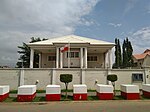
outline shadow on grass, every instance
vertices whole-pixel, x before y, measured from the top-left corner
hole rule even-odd
[[[150,98],[146,97],[143,95],[141,95],[140,98],[142,100],[150,100]]]
[[[39,102],[46,101],[45,98],[46,97],[35,97],[32,102]]]
[[[17,94],[17,90],[12,90],[8,93],[13,94]]]
[[[126,100],[120,95],[116,95],[118,96],[114,96],[113,100]]]
[[[15,97],[10,97],[6,98],[3,102],[17,102],[17,98]]]
[[[73,100],[73,96],[69,95],[68,95],[67,99],[65,95],[61,95],[61,101],[72,101]]]
[[[88,96],[88,99],[86,99],[91,101],[92,100],[99,100],[97,96]]]

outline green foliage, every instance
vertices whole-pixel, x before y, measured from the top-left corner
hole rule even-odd
[[[68,89],[68,85],[71,81],[72,83],[72,78],[73,78],[72,74],[60,74],[60,81],[64,83],[65,83],[66,91],[66,99],[68,95],[67,94]]]
[[[113,68],[117,68],[121,67],[122,63],[122,59],[121,52],[120,42],[119,39],[116,38],[115,41],[115,45],[116,43],[115,48],[115,65],[114,63]]]
[[[109,82],[110,80],[114,88],[114,97],[115,95],[115,81],[119,80],[118,79],[117,75],[113,74],[109,75],[108,74],[107,79]]]
[[[21,55],[20,56],[16,65],[18,69],[19,68],[23,68],[21,67],[28,68],[29,68],[30,62],[30,47],[27,47],[29,46],[25,43],[24,42],[22,46],[18,46],[19,49],[21,49],[17,52]],[[34,68],[38,68],[38,63],[39,57],[38,53],[35,52],[34,55],[34,62],[33,66]],[[41,41],[41,40],[40,38],[36,38],[32,37],[30,42],[28,43],[31,43]],[[43,40],[48,40],[46,39],[42,39]]]
[[[126,67],[132,67],[133,65],[133,61],[132,57],[133,49],[131,43],[128,39],[129,38],[126,38],[123,43],[123,48],[122,46],[123,52],[123,65],[124,69]]]
[[[117,81],[118,79],[117,75],[113,74],[107,76],[107,80],[113,82]]]
[[[64,83],[67,83],[72,82],[72,74],[61,74],[60,77],[60,81]]]
[[[133,61],[132,57],[133,49],[131,43],[128,39],[127,37],[123,42],[122,47],[122,54],[121,51],[120,43],[119,39],[116,38],[115,41],[115,45],[116,43],[115,48],[115,63],[113,64],[113,68],[121,68],[132,67],[133,65]]]

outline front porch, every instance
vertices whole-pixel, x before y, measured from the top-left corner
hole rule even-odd
[[[50,48],[44,48],[32,49],[31,47],[30,64],[30,68],[33,68],[34,52],[38,52],[39,54],[39,68],[111,68],[112,63],[111,58],[111,49],[107,48],[102,48],[96,47],[98,48],[82,47],[70,47],[70,50],[68,51],[62,52],[60,51],[60,47],[54,47]],[[69,57],[70,55],[70,59]]]

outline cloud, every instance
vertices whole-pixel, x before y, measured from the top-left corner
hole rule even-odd
[[[14,1],[6,0],[0,0],[0,52],[1,50],[0,57],[0,65],[8,64],[14,64],[17,60],[18,56],[17,55],[17,46],[22,44],[22,42],[28,42],[29,40],[32,36],[37,37],[49,38],[50,37],[66,35],[75,33],[76,27],[76,26],[82,23],[88,26],[93,24],[92,21],[86,21],[86,19],[82,20],[80,19],[83,18],[90,13],[94,7],[100,0],[12,0]]]
[[[117,27],[119,27],[123,25],[119,23],[117,24],[113,23],[109,23],[107,24],[116,28]]]
[[[130,37],[131,41],[133,45],[134,51],[134,53],[140,53],[144,52],[145,49],[150,49],[150,27],[146,27],[144,28],[143,28],[133,33]]]
[[[125,7],[124,14],[128,13],[131,9],[133,9],[135,5],[138,1],[139,0],[127,0],[127,3]]]

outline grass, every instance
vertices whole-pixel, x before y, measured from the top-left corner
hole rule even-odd
[[[33,101],[31,102],[39,102],[46,101],[45,98],[46,97],[35,97]]]
[[[140,98],[142,100],[150,100],[150,98],[144,97],[146,96],[141,95]]]
[[[46,90],[36,90],[36,93],[46,93]]]
[[[12,90],[8,93],[13,94],[17,94],[17,90]]]
[[[67,92],[73,92],[73,89],[68,89],[70,90],[67,90]],[[66,92],[66,90],[66,89],[62,89],[61,92]]]
[[[37,93],[46,93],[46,90],[36,90]],[[10,94],[17,94],[17,90],[12,90],[11,89]],[[89,90],[86,91],[90,92],[96,92],[96,90],[94,90],[89,89]],[[71,89],[67,90],[67,93],[68,92],[73,92],[73,89]],[[61,92],[66,92],[66,91],[64,88],[63,90],[62,88]],[[119,90],[118,89],[118,91],[119,91]]]
[[[2,102],[17,102],[17,98],[15,97],[9,97]]]

